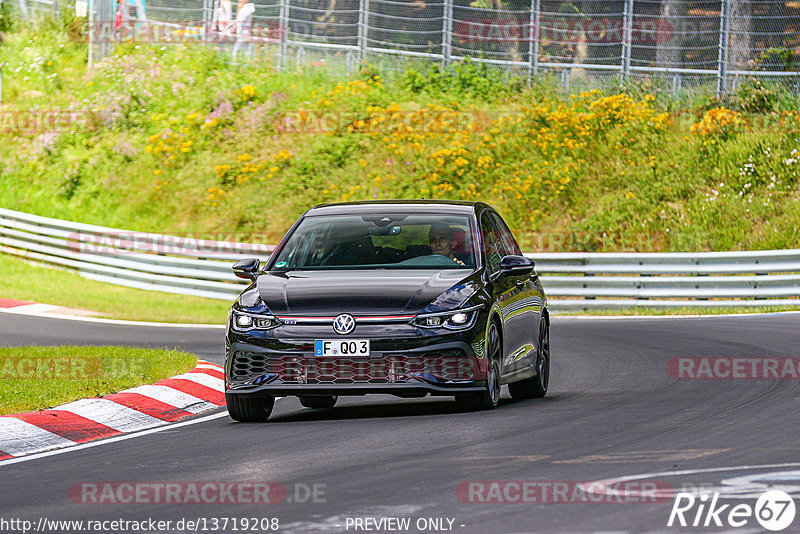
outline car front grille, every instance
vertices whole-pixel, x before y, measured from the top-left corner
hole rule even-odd
[[[274,376],[285,383],[322,384],[336,384],[369,383],[373,384],[406,382],[413,377],[420,377],[433,381],[469,380],[473,378],[472,359],[466,357],[462,350],[452,349],[427,353],[423,355],[390,355],[379,357],[321,357],[287,354],[271,355],[240,351],[234,351],[230,375],[231,381],[237,383],[247,382],[266,375]]]

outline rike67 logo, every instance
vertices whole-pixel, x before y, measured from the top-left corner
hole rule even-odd
[[[771,531],[780,531],[789,527],[794,520],[796,512],[795,503],[790,495],[780,490],[769,490],[759,496],[754,506],[747,504],[719,504],[720,493],[696,495],[679,491],[675,497],[667,526],[694,527],[735,527],[754,526],[754,520],[764,529]]]

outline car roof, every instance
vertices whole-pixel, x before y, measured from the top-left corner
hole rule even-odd
[[[476,213],[490,207],[482,202],[475,202],[440,200],[430,200],[419,199],[415,200],[397,200],[363,201],[321,204],[313,207],[306,212],[307,216],[324,215],[335,215],[369,213],[380,213],[401,212],[406,213],[415,211],[424,212],[436,211],[441,213],[468,214]]]

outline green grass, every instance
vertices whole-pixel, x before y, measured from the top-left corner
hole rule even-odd
[[[164,378],[185,372],[195,366],[197,360],[193,355],[175,350],[159,350],[122,347],[84,346],[69,346],[51,347],[29,346],[27,347],[0,348],[0,373],[3,378],[0,384],[0,414],[18,413],[49,408],[82,398],[102,396],[140,385],[153,383]]]
[[[88,280],[75,273],[33,265],[12,256],[0,254],[0,297],[16,299],[94,311],[105,317],[117,319],[164,322],[223,324],[231,303],[225,301],[135,289]]]

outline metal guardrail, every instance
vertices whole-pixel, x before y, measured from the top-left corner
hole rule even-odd
[[[555,307],[563,309],[584,309],[646,307],[738,307],[761,306],[800,306],[800,248],[791,250],[681,253],[525,253],[535,261],[548,297],[556,297]]]
[[[684,253],[525,253],[534,259],[553,309],[586,309],[644,307],[697,307],[800,306],[800,249],[768,251]],[[77,270],[83,277],[124,286],[228,300],[233,300],[244,285],[232,274],[232,262],[245,257],[268,258],[274,246],[214,240],[198,240],[191,236],[170,236],[122,230],[60,220],[0,208],[0,251],[59,267]]]
[[[199,240],[192,236],[171,236],[140,232],[134,232],[43,217],[0,208],[0,251],[19,256],[38,262],[76,270],[86,278],[137,288],[228,300],[233,300],[242,288],[241,281],[234,276],[231,269],[232,263],[243,257],[268,258],[274,246],[211,240]]]

